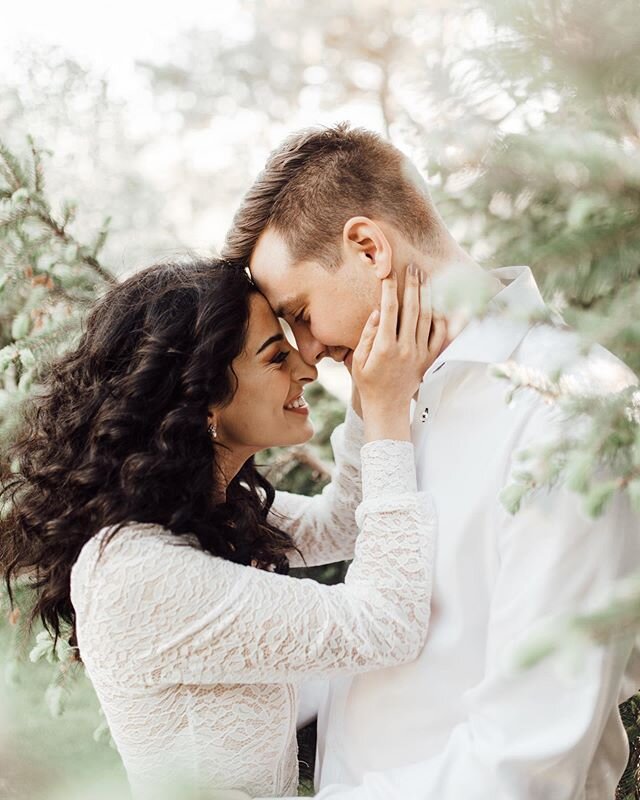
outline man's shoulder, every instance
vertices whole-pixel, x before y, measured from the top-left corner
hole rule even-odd
[[[521,367],[541,374],[553,380],[559,379],[566,390],[580,394],[604,395],[618,392],[638,383],[638,378],[626,364],[600,344],[588,342],[574,330],[565,325],[532,325],[513,355],[511,360]]]

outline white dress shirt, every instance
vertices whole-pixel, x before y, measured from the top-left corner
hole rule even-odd
[[[439,521],[431,618],[426,644],[417,662],[333,680],[318,720],[317,800],[611,800],[628,757],[627,739],[616,707],[636,684],[630,674],[631,640],[613,637],[606,646],[586,645],[579,668],[571,670],[561,657],[551,657],[527,671],[514,671],[512,657],[516,648],[540,625],[566,613],[586,611],[606,602],[614,582],[640,568],[639,526],[624,495],[616,497],[602,518],[593,521],[583,513],[580,497],[562,487],[537,492],[516,515],[508,515],[498,497],[518,463],[514,455],[551,434],[557,412],[530,389],[520,392],[507,404],[508,383],[491,375],[489,365],[510,360],[550,373],[557,365],[569,365],[580,381],[601,391],[617,391],[635,380],[627,367],[598,345],[584,358],[579,356],[576,336],[568,331],[530,323],[528,315],[545,307],[530,270],[522,266],[491,271],[505,286],[492,303],[509,309],[509,317],[496,313],[470,323],[430,367],[421,386],[412,423],[419,486],[434,498]]]

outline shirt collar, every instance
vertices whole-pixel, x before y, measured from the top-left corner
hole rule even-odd
[[[499,363],[507,360],[512,354],[533,324],[532,317],[545,312],[546,307],[529,266],[517,266],[496,269],[487,271],[505,286],[489,303],[487,314],[483,318],[472,319],[436,360],[426,374],[432,373],[444,363],[452,361],[486,363]]]

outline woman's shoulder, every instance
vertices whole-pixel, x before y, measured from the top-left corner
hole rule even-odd
[[[134,521],[128,521],[122,523],[105,526],[96,531],[85,543],[80,551],[79,558],[85,554],[95,552],[102,548],[111,549],[111,545],[123,545],[140,539],[152,537],[161,541],[172,535],[170,531],[161,525],[154,523],[141,523]],[[110,548],[106,547],[109,542]]]
[[[120,562],[151,558],[158,548],[167,548],[181,545],[190,549],[200,549],[199,540],[192,534],[177,535],[159,523],[128,521],[122,524],[105,526],[92,535],[83,546],[72,568],[72,575],[82,572],[86,575],[90,571],[94,571],[99,567],[112,568]]]
[[[102,596],[106,587],[113,596],[131,585],[132,581],[142,584],[156,579],[159,570],[176,569],[194,557],[202,557],[202,549],[194,534],[177,535],[160,524],[130,521],[123,524],[106,526],[97,531],[83,546],[71,570],[71,597],[74,604],[83,604],[91,594],[96,592]]]

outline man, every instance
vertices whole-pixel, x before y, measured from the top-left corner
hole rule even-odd
[[[334,682],[319,717],[317,782],[321,798],[348,800],[611,800],[629,753],[616,705],[628,696],[631,641],[613,636],[602,646],[587,646],[578,671],[559,670],[557,660],[547,659],[529,670],[513,669],[518,646],[548,621],[605,604],[615,582],[640,568],[637,523],[624,496],[617,496],[600,520],[585,517],[578,497],[561,486],[536,493],[515,516],[507,514],[498,497],[516,463],[516,454],[551,434],[556,412],[531,390],[505,404],[506,384],[493,376],[489,365],[508,361],[547,372],[564,365],[588,386],[615,392],[634,380],[619,361],[598,346],[582,361],[572,333],[529,321],[547,312],[530,271],[525,266],[484,272],[455,241],[433,204],[423,180],[405,156],[374,133],[342,126],[295,133],[272,156],[240,206],[225,247],[226,258],[249,261],[253,278],[278,315],[290,324],[303,357],[312,364],[327,356],[348,364],[365,321],[379,300],[379,281],[395,268],[401,287],[407,263],[418,263],[436,285],[454,274],[491,300],[487,316],[469,321],[460,306],[448,316],[450,338],[422,381],[412,422],[419,486],[432,493],[439,517],[432,614],[426,646],[415,663]]]

